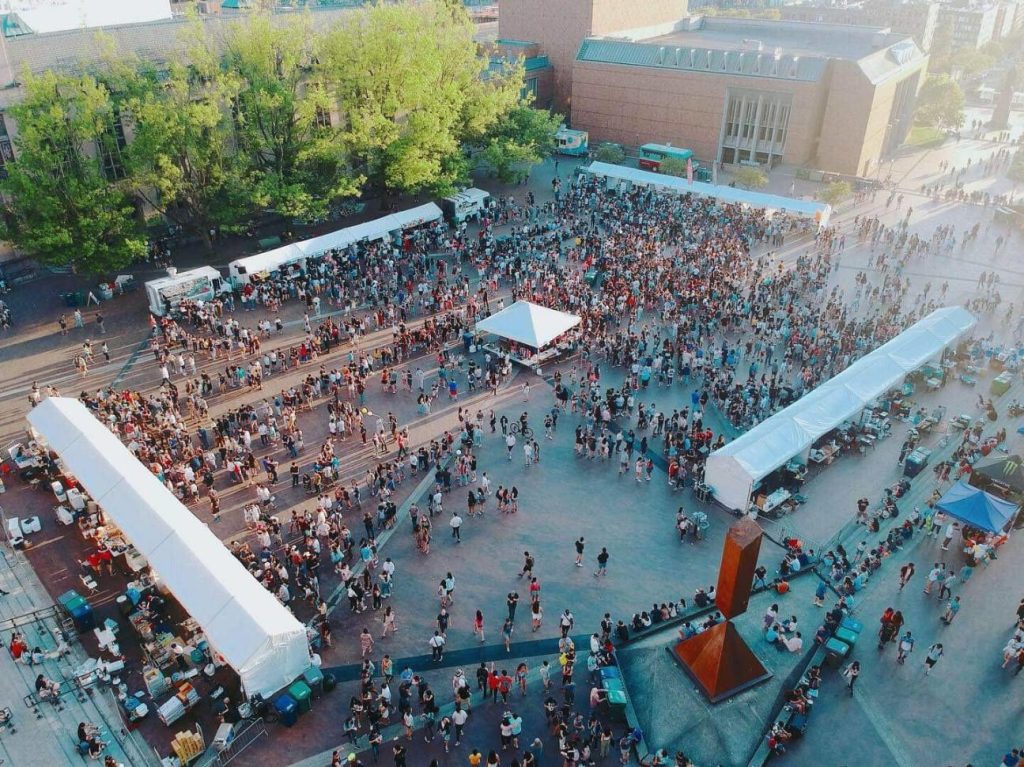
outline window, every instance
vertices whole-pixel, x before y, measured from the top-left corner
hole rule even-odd
[[[98,149],[103,172],[107,179],[113,181],[123,179],[126,175],[123,162],[122,151],[127,145],[121,117],[120,109],[115,106],[111,124],[105,134],[101,136]]]
[[[14,161],[14,156],[13,149],[3,113],[0,113],[0,178],[6,179],[8,175],[7,166]]]
[[[317,105],[315,110],[314,121],[315,126],[319,128],[330,128],[332,124],[330,111],[322,106]]]
[[[521,92],[521,98],[532,101],[536,99],[538,90],[538,78],[536,77],[526,78],[524,86]]]

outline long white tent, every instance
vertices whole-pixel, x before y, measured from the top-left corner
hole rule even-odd
[[[477,323],[476,328],[478,332],[489,333],[521,343],[539,350],[580,323],[581,317],[521,300]]]
[[[48,398],[30,412],[28,419],[85,489],[146,559],[164,584],[202,628],[210,644],[239,675],[246,693],[268,696],[288,684],[309,667],[311,661],[304,626],[232,556],[219,539],[184,506],[80,401],[69,398]]]
[[[394,233],[409,228],[442,219],[443,213],[436,203],[428,203],[417,207],[351,226],[299,242],[289,244],[261,253],[237,259],[229,263],[229,277],[237,283],[246,283],[251,275],[275,271],[288,264],[301,263],[307,258],[321,255],[329,250],[347,247],[357,242],[384,240]]]
[[[804,218],[812,218],[821,226],[826,226],[831,214],[831,206],[823,203],[696,181],[691,183],[686,179],[619,165],[594,161],[585,167],[585,171],[597,176],[673,191],[678,194],[689,194],[715,198],[729,204],[743,204],[752,207],[794,214]]]
[[[860,413],[871,401],[903,381],[905,376],[934,359],[975,325],[977,319],[961,306],[938,309],[792,404],[710,455],[706,463],[705,483],[713,489],[715,499],[730,509],[746,510],[756,483],[791,459],[809,450],[813,443],[833,429]]]

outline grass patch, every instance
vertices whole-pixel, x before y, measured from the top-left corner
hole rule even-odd
[[[909,146],[922,148],[940,145],[944,142],[946,137],[943,131],[931,126],[914,126],[910,131],[904,145]]]

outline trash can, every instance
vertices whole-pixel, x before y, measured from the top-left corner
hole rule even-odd
[[[603,689],[609,692],[615,691],[620,692],[624,692],[624,685],[621,678],[606,678],[602,680],[602,685]]]
[[[78,600],[84,601],[82,597],[78,593],[78,592],[72,589],[58,596],[57,601],[65,610],[69,610],[69,606],[73,601]]]
[[[609,690],[607,693],[607,700],[610,714],[615,717],[621,719],[625,719],[626,701],[626,696],[624,690]]]
[[[287,727],[293,726],[297,721],[299,713],[296,701],[288,693],[278,696],[274,701],[274,708],[277,713],[280,722]]]
[[[324,687],[324,676],[319,668],[312,666],[303,673],[303,679],[309,687],[314,698],[321,698]]]
[[[96,293],[101,300],[112,300],[114,295],[113,289],[109,283],[101,283],[97,285]]]
[[[931,452],[932,451],[924,448],[917,448],[908,455],[904,462],[904,476],[911,478],[916,477],[927,465]]]
[[[844,642],[832,637],[827,640],[824,646],[825,652],[825,662],[832,667],[838,667],[845,658],[850,650],[850,646]]]
[[[323,690],[326,692],[330,692],[334,690],[337,684],[336,679],[332,673],[328,672],[329,673],[324,674],[323,683]]]
[[[618,668],[615,666],[605,666],[600,668],[600,676],[602,680],[609,679],[620,679],[621,675]]]
[[[845,616],[842,620],[840,626],[859,635],[863,630],[863,623],[850,616]]]
[[[1007,372],[1003,372],[992,380],[990,387],[990,393],[994,396],[1001,396],[1007,392],[1012,384],[1012,375]]]
[[[850,649],[852,650],[857,641],[859,634],[841,626],[834,632],[834,638],[849,645]]]
[[[311,692],[310,688],[305,682],[300,680],[293,683],[288,689],[288,694],[296,703],[299,715],[309,712],[311,709]]]
[[[69,611],[76,627],[79,633],[84,633],[95,628],[95,616],[90,605],[84,601],[73,609]]]

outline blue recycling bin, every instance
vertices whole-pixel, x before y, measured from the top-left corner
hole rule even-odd
[[[314,666],[312,666],[303,672],[303,679],[310,689],[314,698],[321,698],[324,687],[324,676],[320,669]]]
[[[845,616],[842,620],[840,626],[856,634],[862,633],[864,627],[862,622],[850,616]]]
[[[70,612],[71,617],[79,633],[83,633],[95,629],[95,616],[92,608],[88,603],[83,601],[82,603],[74,607]]]
[[[287,727],[292,727],[298,721],[298,706],[295,700],[289,694],[285,693],[276,698],[273,705],[278,716],[280,722]]]
[[[604,666],[599,669],[601,680],[622,678],[618,668],[614,666]]]

